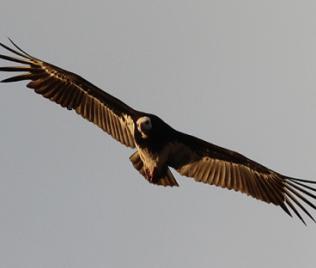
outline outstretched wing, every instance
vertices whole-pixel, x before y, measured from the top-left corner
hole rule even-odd
[[[298,217],[305,223],[297,208],[298,207],[304,211],[314,222],[315,220],[302,204],[304,203],[316,210],[316,206],[306,197],[316,199],[316,196],[310,192],[316,190],[307,184],[316,182],[291,178],[280,174],[269,169],[255,162],[236,152],[228,150],[188,135],[179,132],[174,136],[174,140],[170,144],[171,150],[169,165],[174,168],[182,175],[194,178],[197,181],[241,192],[268,203],[272,203],[281,206],[286,213],[292,216],[288,208],[291,208]]]
[[[97,125],[113,137],[118,141],[127,146],[134,148],[135,146],[134,139],[132,134],[133,124],[132,116],[137,112],[118,99],[112,96],[100,89],[81,77],[75,74],[33,57],[25,52],[10,40],[16,49],[13,49],[1,43],[0,45],[7,50],[17,55],[19,57],[13,57],[0,54],[1,59],[21,64],[21,66],[0,67],[0,71],[9,72],[22,72],[22,74],[2,80],[1,82],[13,82],[25,80],[31,80],[26,86],[35,90],[35,92],[70,110],[74,110],[84,118],[92,122]]]

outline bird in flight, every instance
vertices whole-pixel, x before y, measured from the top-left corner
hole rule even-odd
[[[131,163],[146,180],[153,184],[165,186],[179,186],[170,169],[172,168],[182,175],[192,178],[196,181],[244,193],[259,200],[279,206],[289,215],[292,216],[291,211],[305,224],[304,219],[301,214],[303,212],[316,223],[315,219],[305,207],[316,209],[315,204],[310,200],[316,200],[315,189],[310,185],[316,182],[288,177],[272,170],[236,152],[218,146],[193,136],[177,131],[157,116],[139,111],[132,108],[117,98],[102,90],[78,75],[31,56],[10,40],[12,47],[0,43],[2,48],[12,53],[11,56],[0,54],[0,59],[20,64],[17,66],[0,67],[0,71],[7,72],[21,72],[17,75],[3,80],[0,82],[13,82],[29,80],[27,87],[33,89],[35,92],[69,110],[73,110],[84,118],[95,124],[119,142],[128,147],[137,149],[130,157]]]

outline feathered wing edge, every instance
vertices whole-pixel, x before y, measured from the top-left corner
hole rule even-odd
[[[0,67],[0,71],[11,72],[23,72],[23,73],[3,80],[0,82],[14,82],[26,80],[32,80],[26,86],[35,90],[35,92],[70,110],[74,110],[83,117],[97,125],[113,137],[118,141],[127,146],[134,148],[134,140],[132,136],[131,129],[132,120],[128,115],[137,112],[121,101],[93,85],[81,77],[73,73],[69,72],[51,64],[42,61],[32,56],[23,50],[10,39],[11,44],[17,49],[11,48],[4,44],[0,43],[0,46],[20,57],[14,57],[0,54],[0,59],[22,64],[22,66],[16,66]]]
[[[285,194],[284,203],[280,204],[280,205],[285,212],[292,217],[288,207],[292,209],[299,219],[306,225],[306,223],[300,213],[295,206],[296,205],[311,219],[316,223],[315,219],[310,213],[302,204],[299,199],[304,203],[310,207],[316,210],[316,205],[309,200],[307,196],[316,201],[316,195],[311,192],[316,192],[316,188],[310,186],[307,184],[316,184],[315,181],[304,180],[283,176],[285,180],[285,184],[284,188]]]

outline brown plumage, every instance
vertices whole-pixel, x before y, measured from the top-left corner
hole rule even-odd
[[[150,183],[166,186],[179,186],[168,167],[172,167],[182,175],[193,178],[197,181],[241,192],[260,200],[280,206],[285,212],[291,216],[290,209],[305,223],[299,209],[314,221],[313,217],[303,204],[315,209],[315,205],[311,200],[316,200],[315,189],[309,185],[316,183],[312,181],[296,179],[282,175],[240,154],[175,130],[155,115],[144,113],[133,109],[118,99],[100,89],[81,77],[75,74],[33,57],[21,49],[10,40],[16,50],[1,43],[0,46],[19,57],[14,57],[0,54],[0,59],[21,64],[21,66],[0,67],[0,71],[7,72],[22,72],[22,74],[2,80],[2,82],[14,82],[26,80],[31,81],[26,85],[37,93],[69,110],[75,110],[79,115],[95,124],[121,143],[136,150],[130,158],[133,165]]]
[[[21,50],[20,52],[11,49],[3,44],[1,46],[22,57],[24,59],[19,59],[3,55],[0,58],[11,61],[24,64],[29,66],[13,67],[1,67],[0,71],[13,72],[27,72],[20,75],[5,79],[1,82],[13,82],[25,80],[32,80],[26,85],[37,93],[70,110],[74,110],[83,117],[97,125],[117,140],[126,146],[134,148],[135,146],[132,134],[128,128],[125,115],[133,112],[131,108],[117,99],[108,94],[77,75],[42,61],[31,56]]]

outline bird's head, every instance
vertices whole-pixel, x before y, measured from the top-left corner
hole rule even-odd
[[[151,118],[147,116],[142,116],[144,117],[141,117],[136,121],[137,129],[141,135],[143,139],[149,138],[148,137],[152,129],[152,122]]]

